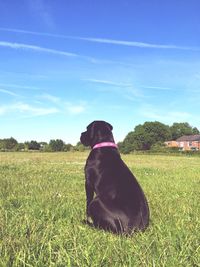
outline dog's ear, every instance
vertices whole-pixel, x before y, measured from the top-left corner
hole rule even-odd
[[[107,123],[106,123],[110,131],[111,130],[112,131],[113,130],[113,126],[111,124]]]
[[[95,136],[95,124],[96,124],[94,120],[93,122],[88,125],[87,127],[87,131],[89,138],[90,142],[92,142],[92,141]]]

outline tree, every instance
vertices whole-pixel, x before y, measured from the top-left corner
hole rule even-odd
[[[119,151],[124,154],[127,154],[131,152],[131,150],[128,145],[126,146],[125,142],[119,142],[117,143]]]
[[[73,144],[72,146],[69,142],[68,144],[65,144],[64,147],[64,151],[66,151],[67,152],[72,150],[73,148]]]
[[[5,144],[3,139],[0,139],[0,149],[2,152],[5,148]]]
[[[200,134],[200,132],[197,127],[194,127],[192,130],[193,134],[196,135]]]
[[[16,151],[24,151],[25,149],[25,144],[23,143],[18,143],[16,147]]]
[[[64,145],[65,145],[63,141],[60,139],[55,139],[57,140],[52,139],[51,141],[50,139],[49,146],[50,150],[53,151],[63,151],[64,149]]]
[[[49,146],[47,142],[41,142],[39,143],[40,145],[40,150],[43,151],[48,151]]]
[[[17,146],[18,143],[17,140],[15,140],[12,136],[11,138],[1,139],[0,142],[0,149],[3,150],[15,150]]]
[[[171,133],[172,137],[172,140],[175,140],[184,135],[188,135],[199,134],[199,130],[196,127],[192,128],[193,127],[188,124],[190,123],[185,122],[183,123],[173,123],[173,124],[170,128]]]
[[[74,150],[77,151],[83,152],[84,151],[90,149],[86,147],[79,141],[76,145],[75,147],[74,145]]]
[[[130,152],[135,150],[136,148],[134,141],[135,139],[133,130],[132,132],[129,132],[125,138],[123,142],[119,142],[118,145],[118,147],[121,153],[127,154],[130,153]]]
[[[122,151],[124,150],[126,154],[134,150],[148,150],[152,147],[151,146],[158,142],[163,142],[170,139],[171,137],[169,126],[156,121],[154,122],[145,122],[142,126],[141,124],[136,126],[133,132],[128,133],[123,142],[123,144],[121,144]]]
[[[40,148],[40,143],[39,143],[36,141],[31,140],[33,141],[29,142],[28,143],[28,149],[31,150],[39,150]]]

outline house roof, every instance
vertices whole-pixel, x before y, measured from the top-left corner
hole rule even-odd
[[[185,135],[181,137],[176,140],[177,142],[188,141],[200,141],[200,135]]]

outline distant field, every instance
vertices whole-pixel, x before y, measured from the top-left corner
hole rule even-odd
[[[66,153],[0,153],[0,266],[25,266],[42,267],[46,266],[115,267],[140,267],[144,266],[191,267],[200,266],[200,158],[195,157],[177,156],[131,155],[123,156],[124,160],[134,173],[142,186],[148,198],[151,212],[151,221],[149,229],[143,233],[135,234],[130,237],[118,236],[88,227],[81,222],[85,216],[84,166],[87,153],[73,152]]]

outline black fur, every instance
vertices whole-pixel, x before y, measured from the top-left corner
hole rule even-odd
[[[134,176],[122,160],[117,148],[108,147],[92,149],[86,162],[85,171],[86,180],[85,183],[86,195],[87,199],[86,208],[87,218],[91,217],[94,225],[96,227],[116,233],[123,233],[128,234],[134,231],[142,230],[146,229],[149,224],[149,207],[145,196],[139,184]],[[94,121],[87,127],[87,131],[82,133],[80,140],[83,145],[93,147],[95,144],[103,142],[115,142],[112,133],[112,127],[109,123],[102,121]]]

